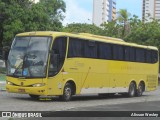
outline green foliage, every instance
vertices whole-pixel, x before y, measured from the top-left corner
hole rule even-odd
[[[63,27],[62,26],[62,21],[64,17],[63,14],[65,11],[66,6],[63,0],[41,0],[39,3],[35,4],[33,3],[29,0],[0,0],[0,46],[2,46],[2,42],[4,45],[9,44],[9,46],[12,40],[12,39],[17,33],[31,31],[43,31],[48,30],[57,31],[61,31]]]
[[[33,3],[28,0],[0,0],[0,46],[1,48],[3,42],[3,44],[10,44],[15,34],[22,32],[33,31],[44,31],[48,30],[55,31],[61,31],[75,33],[89,33],[99,35],[122,38],[123,39],[128,42],[132,42],[140,44],[158,46],[156,47],[160,48],[160,22],[156,20],[152,19],[154,20],[151,22],[147,22],[145,23],[139,19],[136,15],[134,15],[130,18],[128,17],[132,16],[125,9],[121,9],[118,13],[118,17],[117,20],[106,23],[101,25],[101,27],[98,27],[92,24],[79,23],[75,23],[69,24],[68,25],[64,27],[62,26],[62,22],[64,18],[63,14],[65,11],[66,6],[63,0],[40,0],[40,2],[36,4]]]
[[[103,35],[104,33],[102,32],[104,32],[102,28],[101,30],[101,28],[91,24],[79,23],[71,23],[73,24],[69,24],[65,27],[63,29],[64,32],[77,33],[89,33],[99,35]]]
[[[118,25],[116,21],[112,21],[107,23],[101,25],[101,26],[103,30],[103,35],[111,37],[119,37],[119,33],[120,27],[122,25]]]
[[[126,19],[127,23],[125,27],[125,35],[123,35],[123,30],[124,24],[120,23],[118,20],[109,22],[101,25],[101,27],[97,27],[97,26],[91,24],[87,24],[75,23],[69,24],[65,27],[63,29],[64,32],[81,33],[83,32],[88,33],[99,35],[114,37],[123,39],[127,42],[131,42],[140,44],[152,46],[157,46],[160,50],[160,22],[156,20],[152,19],[154,20],[151,22],[147,22],[145,23],[138,18],[138,16],[134,15],[130,18],[128,18]]]
[[[126,11],[128,10],[124,9],[121,9],[117,12],[118,14],[117,20],[121,23],[124,23],[124,25],[126,21],[127,22],[131,14]]]
[[[151,21],[153,22],[144,23],[140,21],[136,24],[133,25],[131,29],[131,33],[127,36],[126,36],[125,40],[128,41],[140,44],[148,45],[157,46],[159,49],[160,47],[160,23],[156,20]]]
[[[126,33],[127,35],[129,30],[130,32],[128,20],[131,14],[125,9],[121,9],[117,12],[118,14],[118,15],[117,19],[121,26],[120,28],[122,32],[121,33],[122,38],[124,38],[126,35]],[[119,34],[120,34],[120,33],[119,32]]]

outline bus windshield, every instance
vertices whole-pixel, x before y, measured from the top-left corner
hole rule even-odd
[[[8,58],[7,67],[7,74],[8,76],[21,77],[25,77],[29,78],[36,77],[46,77],[46,72],[47,60],[50,46],[51,38],[52,37],[39,37],[33,36],[35,37],[25,36],[21,37],[16,37],[13,42]]]

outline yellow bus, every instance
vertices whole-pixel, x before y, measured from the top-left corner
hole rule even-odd
[[[7,68],[7,80],[6,91],[14,93],[29,94],[31,97],[36,99],[43,95],[48,96],[59,96],[62,100],[67,101],[71,100],[73,95],[82,94],[90,94],[94,93],[99,94],[103,94],[108,93],[112,94],[117,93],[124,93],[131,97],[137,96],[141,96],[144,91],[152,91],[157,89],[158,85],[158,71],[159,65],[158,48],[151,46],[145,46],[132,43],[128,43],[120,39],[108,37],[94,35],[85,33],[74,34],[61,32],[40,31],[38,32],[29,32],[25,33],[17,34],[12,44],[10,52],[9,52]]]

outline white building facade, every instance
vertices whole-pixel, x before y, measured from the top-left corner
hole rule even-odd
[[[160,0],[143,0],[142,9],[142,17],[143,21],[147,22],[151,22],[152,20],[152,18],[159,20],[160,20]]]
[[[106,22],[111,21],[115,19],[116,19],[116,1],[114,0],[93,0],[93,19],[92,17],[93,24],[97,25],[95,26],[100,26],[102,24]]]

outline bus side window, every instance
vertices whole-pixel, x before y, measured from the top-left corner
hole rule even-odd
[[[83,57],[83,47],[82,49],[83,45],[83,40],[82,40],[75,38],[70,38],[69,43],[68,54],[68,58],[77,57]]]
[[[59,37],[55,39],[53,44],[51,53],[50,62],[49,72],[49,76],[53,76],[58,73],[62,66],[63,66],[65,58],[66,53],[66,49],[67,39],[66,37]]]
[[[151,50],[146,50],[146,62],[148,63],[152,63]]]
[[[136,62],[145,62],[145,54],[144,49],[138,48],[136,50]]]
[[[105,43],[99,43],[99,48],[98,46],[99,50],[99,58],[102,59],[111,60],[112,58],[112,49],[111,44]]]
[[[135,62],[136,58],[135,53],[135,48],[134,47],[130,47],[130,54],[129,52],[130,56],[130,60],[131,62]]]
[[[121,45],[113,45],[113,59],[116,60],[124,60],[124,47]]]
[[[130,61],[130,47],[127,47],[126,45],[125,50],[125,61]]]
[[[158,60],[158,52],[154,50],[151,51],[152,57],[152,63],[156,63]]]
[[[98,58],[97,51],[98,51],[97,48],[97,43],[94,41],[84,41],[84,57],[89,58]]]

